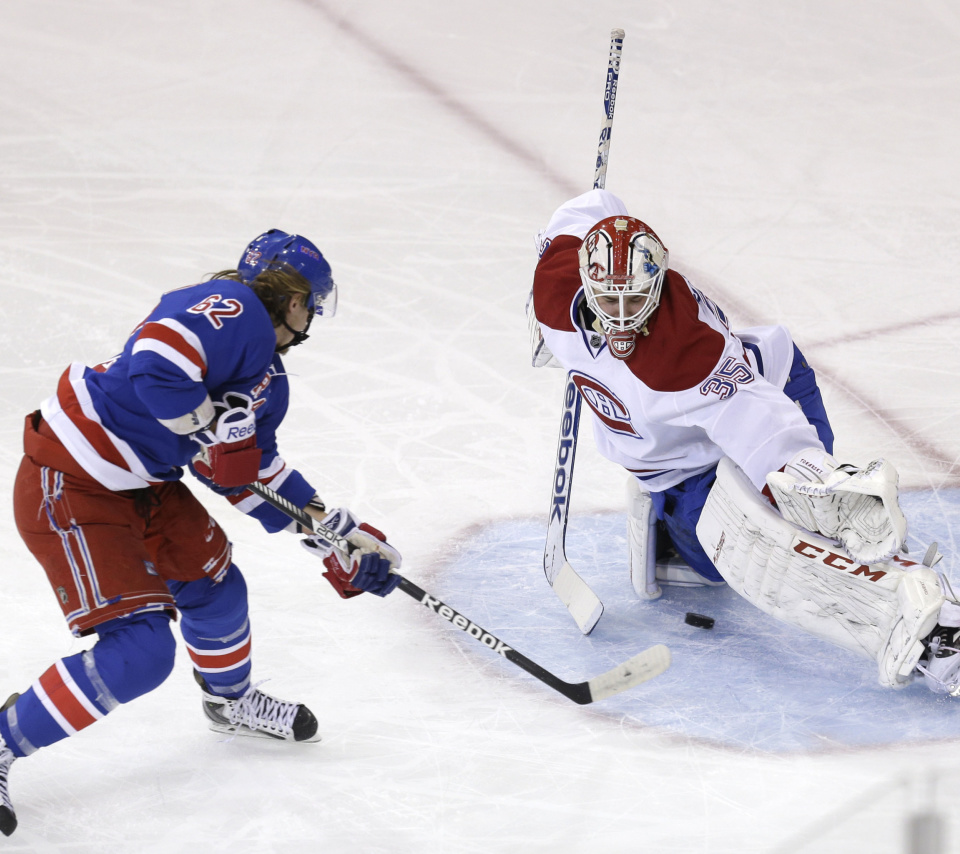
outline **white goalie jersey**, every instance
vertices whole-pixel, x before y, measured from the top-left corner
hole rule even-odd
[[[539,238],[541,253],[534,280],[532,304],[546,347],[572,376],[591,413],[597,446],[602,455],[632,472],[648,491],[662,491],[717,464],[722,457],[730,456],[760,490],[768,473],[777,470],[804,448],[823,448],[815,430],[783,391],[794,356],[793,342],[785,327],[775,326],[732,332],[722,311],[681,274],[668,270],[659,307],[637,339],[635,352],[625,361],[610,354],[604,334],[584,304],[577,252],[585,235],[600,218],[627,213],[621,201],[607,191],[593,190],[561,206]]]

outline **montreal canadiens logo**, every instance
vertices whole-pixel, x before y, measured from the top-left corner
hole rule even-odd
[[[632,425],[630,416],[625,406],[615,394],[596,380],[586,375],[574,372],[572,378],[583,399],[599,419],[612,431],[623,434],[640,437]]]

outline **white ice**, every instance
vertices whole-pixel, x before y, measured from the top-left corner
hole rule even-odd
[[[340,313],[289,358],[294,400],[281,439],[284,456],[314,481],[328,504],[345,504],[386,531],[404,554],[405,573],[566,679],[577,681],[667,635],[677,662],[659,681],[595,707],[576,706],[403,597],[339,600],[293,537],[269,536],[212,495],[202,497],[230,534],[250,587],[258,677],[277,695],[308,702],[319,716],[324,742],[299,748],[207,732],[185,653],[165,685],[75,737],[14,765],[11,784],[21,826],[3,849],[36,852],[664,852],[903,852],[909,817],[929,809],[947,817],[945,851],[960,851],[958,774],[960,711],[911,689],[891,707],[860,662],[819,645],[798,656],[795,635],[739,608],[723,593],[644,606],[631,597],[622,551],[623,473],[597,457],[586,430],[577,463],[571,530],[610,531],[610,546],[580,550],[578,568],[609,600],[597,635],[583,639],[543,580],[538,550],[549,494],[563,375],[530,367],[523,307],[535,261],[533,238],[557,205],[591,185],[610,28],[627,31],[607,185],[659,232],[675,261],[742,326],[785,321],[817,370],[845,460],[884,455],[897,464],[923,534],[939,538],[951,573],[958,508],[960,268],[960,11],[946,0],[856,2],[504,0],[204,0],[5,0],[0,9],[0,351],[2,358],[0,485],[8,496],[19,460],[22,423],[73,359],[93,364],[113,354],[162,292],[234,264],[244,243],[271,226],[309,235],[330,259],[341,288]],[[68,634],[43,574],[20,541],[9,510],[0,516],[0,684],[22,692],[53,660],[85,647]],[[837,697],[806,731],[783,697],[824,692],[821,667]],[[743,622],[707,633],[680,624],[689,603]]]

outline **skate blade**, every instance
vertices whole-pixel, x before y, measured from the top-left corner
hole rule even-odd
[[[296,741],[292,736],[288,738],[278,734],[274,734],[267,731],[251,729],[245,726],[237,726],[223,725],[208,721],[208,727],[211,731],[230,736],[240,736],[285,743],[296,744],[318,743],[323,739],[319,732],[307,739]]]

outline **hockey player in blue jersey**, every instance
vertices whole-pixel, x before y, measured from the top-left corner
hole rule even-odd
[[[361,523],[346,509],[327,510],[303,475],[287,465],[277,450],[276,432],[288,407],[288,385],[281,355],[306,340],[313,318],[335,314],[337,293],[330,267],[314,244],[302,237],[272,229],[245,249],[237,268],[220,273],[204,283],[170,291],[129,338],[119,357],[92,368],[74,363],[63,373],[55,393],[25,420],[24,455],[15,483],[14,506],[18,530],[46,572],[73,634],[98,636],[92,649],[54,662],[24,693],[11,695],[0,711],[0,832],[10,836],[17,824],[7,785],[12,762],[73,734],[161,684],[173,669],[175,642],[170,623],[178,618],[211,730],[300,742],[319,741],[317,720],[307,705],[275,699],[251,684],[251,636],[246,587],[226,535],[181,480],[186,468],[271,532],[301,529],[245,487],[258,480],[345,537],[352,547],[346,555],[317,535],[306,537],[303,544],[325,562],[325,576],[344,599],[368,591],[384,597],[398,585],[399,554],[378,530]]]

